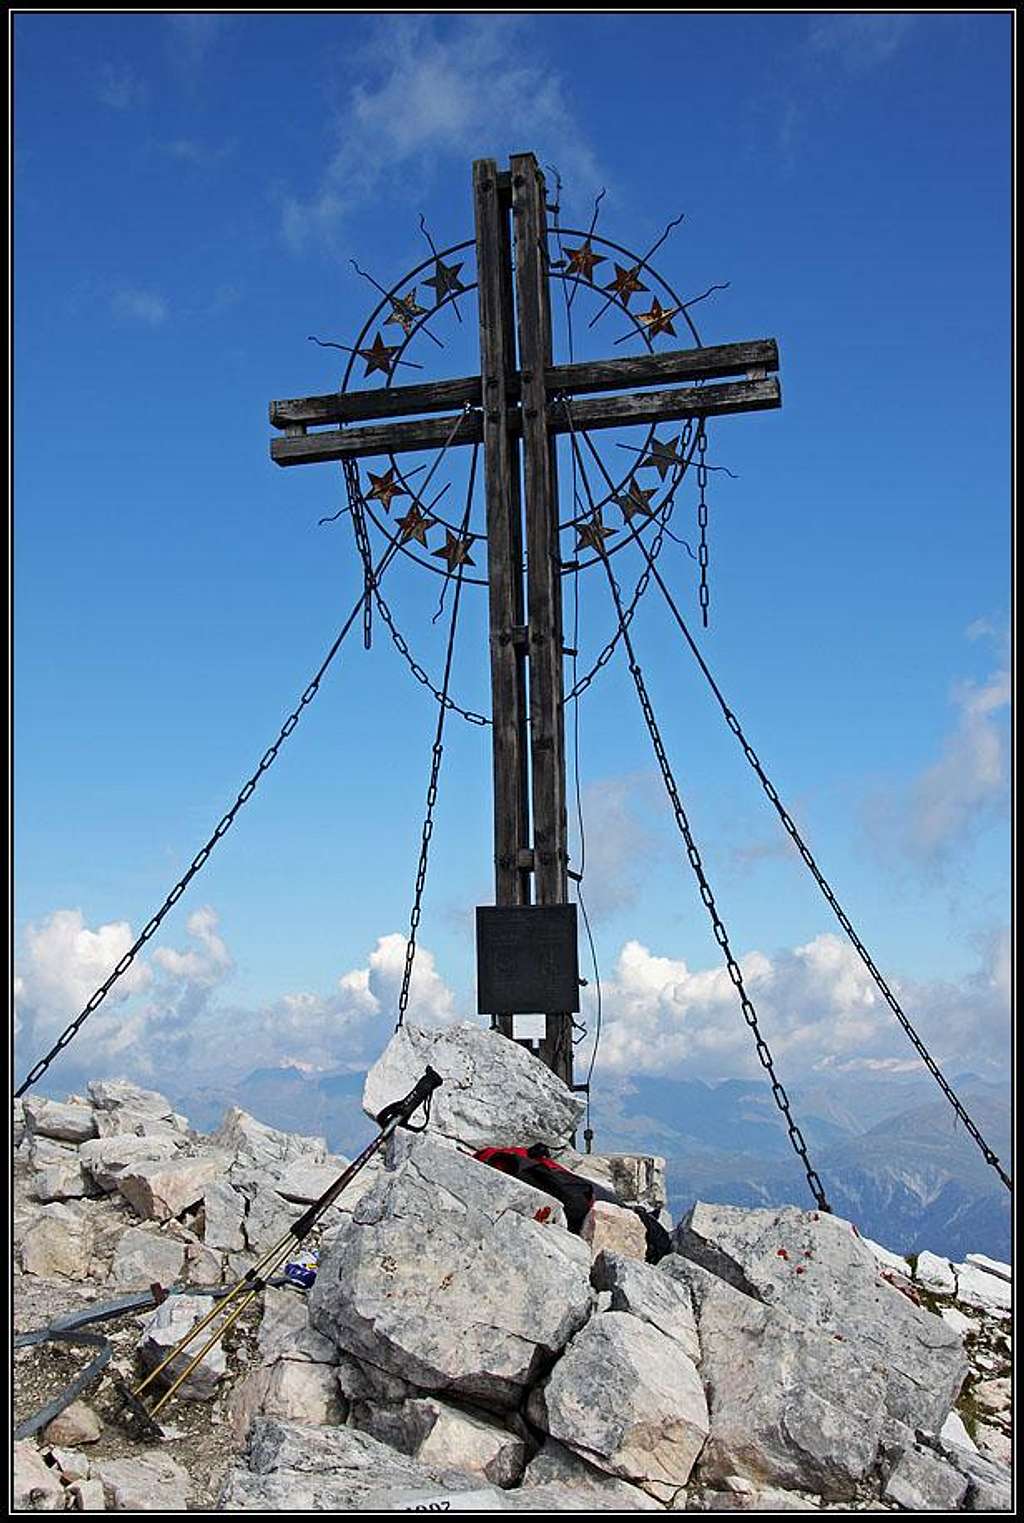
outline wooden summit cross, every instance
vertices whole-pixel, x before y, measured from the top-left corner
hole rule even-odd
[[[553,365],[544,178],[533,154],[512,155],[507,173],[487,158],[473,165],[481,374],[428,384],[272,402],[270,421],[285,432],[271,443],[271,457],[281,467],[443,447],[450,438],[458,416],[429,416],[468,404],[475,410],[458,430],[457,444],[483,443],[485,468],[493,750],[495,906],[535,917],[527,926],[528,945],[537,946],[543,922],[537,910],[569,904],[563,694],[563,641],[558,496],[555,436],[570,431],[565,409],[554,404],[559,395],[590,398],[574,404],[571,426],[579,432],[779,407],[776,342],[768,340],[566,365]],[[546,1032],[538,1054],[569,1086],[573,1084],[572,1015],[580,1001],[566,999],[564,975],[558,1008],[543,998]],[[639,389],[739,375],[746,379],[713,386]],[[513,1037],[513,1011],[489,1011],[504,1034]]]

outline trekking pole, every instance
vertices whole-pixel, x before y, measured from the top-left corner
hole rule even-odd
[[[219,1303],[215,1305],[135,1387],[130,1389],[115,1378],[121,1397],[144,1427],[163,1435],[154,1417],[265,1286],[270,1276],[296,1244],[301,1243],[324,1213],[400,1126],[409,1126],[411,1116],[422,1104],[426,1108],[423,1126],[409,1129],[423,1131],[427,1123],[433,1092],[444,1082],[429,1065],[423,1076],[405,1098],[386,1107],[376,1117],[380,1131],[364,1150],[290,1227],[280,1240],[271,1247]],[[185,1350],[205,1327],[234,1300],[235,1307],[149,1411],[140,1400],[141,1394],[169,1364]]]

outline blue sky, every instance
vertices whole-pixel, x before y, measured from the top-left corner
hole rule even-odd
[[[598,233],[641,253],[683,212],[655,267],[686,298],[728,281],[692,311],[704,343],[778,337],[783,410],[720,420],[710,430],[711,487],[711,628],[698,637],[720,684],[872,952],[943,1061],[995,1073],[1006,1060],[1009,973],[1010,273],[1010,25],[1007,14],[443,15],[52,14],[15,17],[15,860],[19,1071],[75,1016],[200,847],[292,709],[360,590],[348,520],[320,525],[344,500],[336,465],[282,471],[268,460],[267,401],[337,388],[345,356],[308,343],[308,335],[350,344],[377,298],[350,260],[387,285],[427,256],[420,214],[440,247],[472,235],[471,160],[530,149],[563,176],[563,221],[584,226],[603,187]],[[390,1029],[404,949],[435,712],[378,625],[370,654],[355,634],[255,796],[125,982],[129,996],[92,1017],[52,1081],[60,1092],[80,1074],[238,1071],[258,1063],[356,1064],[376,1055]],[[654,592],[636,615],[637,648],[731,937],[789,1072],[835,1063],[896,1066],[911,1056],[785,838]],[[627,671],[616,658],[582,699],[580,756],[591,902],[606,994],[603,1063],[713,1079],[752,1071],[747,1036],[665,804]],[[491,901],[488,732],[449,722],[412,1013],[442,1021],[473,1014],[472,906]],[[426,668],[439,672],[447,621],[433,622],[440,581],[403,562],[388,589],[397,619]],[[489,712],[483,589],[466,588],[455,672],[456,696]],[[448,311],[412,354],[430,379],[473,368],[473,297],[459,326]],[[580,578],[583,662],[611,633],[607,590],[598,567]],[[700,628],[693,560],[670,542],[660,563],[695,631]],[[672,523],[692,540],[696,499],[687,480]],[[588,337],[600,353],[626,330],[605,321]],[[626,458],[612,434],[601,441],[610,464]],[[464,478],[465,456],[452,468],[451,504]]]

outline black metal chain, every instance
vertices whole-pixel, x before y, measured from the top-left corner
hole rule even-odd
[[[409,1001],[412,972],[417,948],[417,938],[428,866],[430,843],[433,831],[433,818],[443,753],[443,735],[448,706],[444,701],[449,685],[453,660],[459,608],[463,583],[464,565],[461,561],[457,568],[444,669],[432,755],[410,921],[402,983],[399,997],[396,1031],[403,1026]],[[465,536],[470,514],[479,448],[474,445],[469,477],[466,507],[460,533]]]
[[[756,1011],[745,989],[741,969],[732,952],[727,932],[716,905],[663,742],[629,632],[623,624],[624,611],[620,590],[603,547],[599,550],[622,631],[622,638],[640,704],[674,815],[699,886],[700,895],[711,920],[715,938],[723,952],[728,973],[737,991],[744,1017],[754,1036],[757,1055],[770,1079],[773,1098],[784,1118],[792,1146],[802,1162],[809,1187],[819,1209],[832,1213],[822,1182],[810,1161],[805,1140],[792,1115],[788,1095],[776,1074],[770,1049],[760,1031]],[[579,454],[570,405],[565,401],[572,443],[580,464],[584,485],[589,497],[589,487]]]
[[[699,456],[696,473],[699,497],[697,515],[699,530],[698,558],[700,570],[699,597],[703,627],[708,627],[709,590],[707,580],[707,575],[709,555],[707,541],[708,511],[706,496],[708,469],[706,462],[706,449],[707,445],[705,424],[702,419],[698,429],[697,445]]]
[[[47,1054],[36,1063],[15,1093],[18,1098],[42,1077],[58,1054],[71,1042],[85,1021],[103,1001],[113,986],[129,968],[140,950],[155,933],[170,910],[206,862],[215,846],[231,826],[238,812],[251,796],[261,778],[276,758],[281,746],[297,725],[304,709],[314,698],[327,671],[367,598],[364,589],[315,675],[305,689],[296,708],[287,718],[274,742],[263,755],[256,770],[239,792],[234,803],[218,824],[210,837],[193,859],[187,871],[172,889],[157,912],[148,922],[134,943],[118,962],[111,974],[93,994],[79,1015],[67,1027]],[[397,546],[392,544],[383,555],[374,573],[374,580],[378,581],[395,555]]]
[[[372,646],[372,618],[373,600],[371,593],[375,586],[372,569],[371,550],[366,525],[363,497],[359,483],[358,468],[350,456],[343,460],[342,465],[357,550],[363,566],[364,576],[363,621],[363,645],[368,652]]]
[[[373,599],[397,649],[408,665],[414,677],[433,694],[434,698],[446,708],[458,714],[469,723],[482,727],[493,723],[488,716],[463,707],[447,693],[436,687],[426,671],[412,654],[410,646],[397,627],[392,613],[373,575],[363,496],[357,468],[352,460],[346,459],[343,463],[347,493],[355,529],[356,541],[364,567],[364,574],[373,594]],[[366,614],[364,629],[364,643],[369,648],[369,615]],[[461,416],[446,445],[450,442],[462,421]]]
[[[744,733],[693,638],[677,605],[657,568],[651,563],[649,568],[665,599],[670,611],[711,688],[729,727],[737,738],[747,759],[783,825],[879,990],[931,1075],[936,1081],[967,1131],[975,1141],[987,1163],[995,1169],[1008,1189],[1012,1189],[1012,1181],[995,1153],[989,1146],[928,1050],[859,936],[831,886],[823,874]],[[642,551],[647,554],[646,548],[638,538]]]
[[[592,666],[583,677],[576,680],[565,698],[564,703],[576,701],[589,686],[614,654],[622,634],[621,628],[617,627],[613,635],[603,648]],[[662,548],[674,507],[674,500],[670,500],[658,521],[658,528],[648,552],[651,563],[656,560]],[[626,624],[630,623],[638,605],[649,585],[651,573],[649,565],[639,578],[630,601],[625,610]],[[687,419],[684,425],[680,442],[684,455],[689,444],[690,454],[686,457],[679,474],[680,481],[692,462],[695,445],[690,443],[692,420]],[[594,448],[588,435],[583,435],[593,454]],[[614,490],[614,485],[605,471],[610,490]],[[555,399],[569,401],[564,396]]]

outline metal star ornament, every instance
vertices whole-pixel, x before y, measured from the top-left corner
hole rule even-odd
[[[615,497],[614,501],[621,510],[625,521],[629,523],[636,512],[648,517],[653,517],[655,511],[650,503],[650,498],[654,496],[655,489],[641,489],[635,479],[631,479],[625,492]]]
[[[439,257],[435,262],[435,274],[422,283],[435,288],[435,306],[439,306],[446,296],[460,292],[466,289],[459,277],[459,272],[463,266],[462,262],[449,266],[445,265]]]
[[[675,330],[672,324],[671,319],[679,309],[675,308],[664,309],[656,297],[652,301],[651,309],[645,313],[636,313],[637,319],[651,335],[665,333],[675,336]]]
[[[473,537],[469,536],[464,539],[458,535],[446,529],[446,542],[444,547],[434,550],[431,554],[447,560],[450,572],[462,565],[472,566],[476,564],[469,553]]]
[[[605,261],[605,256],[596,255],[588,237],[581,246],[577,248],[566,247],[565,253],[568,257],[568,274],[580,277],[593,284],[593,271],[597,264]]]
[[[592,518],[576,525],[577,537],[576,549],[591,548],[600,554],[604,553],[604,540],[615,535],[618,531],[604,526],[600,510],[595,510]]]
[[[636,265],[628,269],[615,262],[616,277],[603,289],[614,292],[623,306],[628,307],[631,296],[639,292],[645,292],[649,289],[638,278],[640,266]]]
[[[408,338],[418,317],[426,314],[427,309],[419,305],[415,300],[416,290],[415,286],[403,297],[391,297],[391,315],[385,319],[385,324],[396,324],[400,326]]]
[[[433,526],[436,521],[427,514],[423,512],[417,504],[413,503],[407,513],[396,521],[400,534],[400,542],[404,544],[413,538],[428,549],[426,534],[429,528]]]
[[[397,354],[399,346],[389,346],[385,344],[379,329],[372,346],[368,349],[360,349],[356,352],[367,361],[364,378],[379,370],[389,379],[394,362],[393,356]]]
[[[677,452],[677,444],[672,441],[661,441],[655,435],[648,452],[640,463],[640,468],[651,466],[658,470],[660,478],[663,482],[669,471],[677,467],[683,467],[686,463],[684,457]]]
[[[400,484],[397,479],[397,468],[393,466],[385,473],[378,476],[368,471],[368,477],[372,487],[366,494],[368,498],[378,500],[382,505],[385,511],[390,512],[391,501],[394,497],[402,495],[411,496],[411,493]]]

